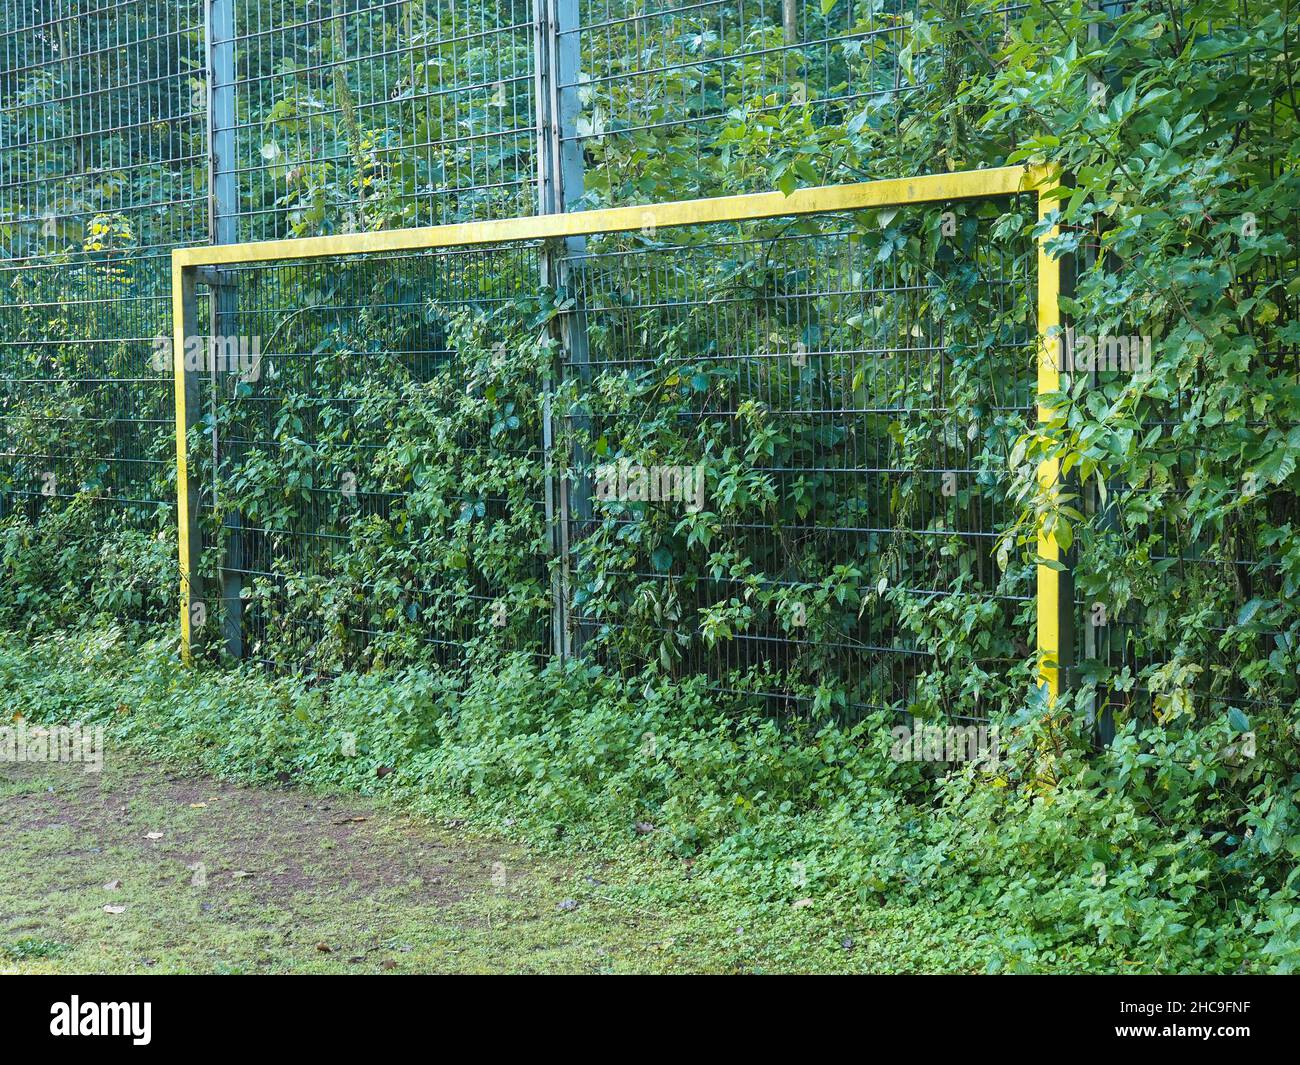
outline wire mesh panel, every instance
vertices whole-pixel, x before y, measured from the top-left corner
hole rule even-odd
[[[644,202],[671,188],[675,198],[896,176],[902,147],[933,131],[908,101],[918,90],[942,85],[954,92],[978,68],[1023,5],[995,0],[957,5],[918,0],[688,0],[578,0],[578,19],[560,32],[562,50],[567,41],[581,53],[578,69],[560,72],[560,90],[576,96],[578,109],[563,138],[586,158],[585,196],[570,198],[569,208]],[[954,51],[942,29],[960,25],[964,49]]]
[[[1240,364],[1261,375],[1263,387],[1242,385],[1243,409],[1231,445],[1196,438],[1205,382],[1151,396],[1145,417],[1120,427],[1151,463],[1145,482],[1084,485],[1091,519],[1081,533],[1078,560],[1076,659],[1079,679],[1097,685],[1096,714],[1103,738],[1110,739],[1116,722],[1230,713],[1233,727],[1243,732],[1246,723],[1267,720],[1266,710],[1287,712],[1300,698],[1300,677],[1285,665],[1295,648],[1287,619],[1300,590],[1287,554],[1278,554],[1278,527],[1300,520],[1295,491],[1288,483],[1291,461],[1284,440],[1300,441],[1300,430],[1264,416],[1263,397],[1276,381],[1292,380],[1300,369],[1300,344],[1280,332],[1251,339],[1252,355]],[[1103,410],[1137,381],[1151,381],[1166,343],[1164,323],[1132,322],[1120,308],[1114,321],[1077,329],[1065,360],[1075,368],[1070,384],[1080,404]],[[1275,261],[1263,264],[1243,290],[1280,292],[1296,272]],[[1300,247],[1300,216],[1286,219],[1289,247]]]
[[[534,0],[239,0],[234,9],[234,109],[231,115],[241,239],[251,240],[355,230],[409,227],[531,212],[535,207]]]
[[[0,31],[0,516],[26,552],[4,608],[29,614],[24,624],[77,620],[95,609],[130,618],[162,619],[164,603],[174,598],[174,428],[169,369],[159,338],[169,333],[169,248],[207,238],[203,99],[194,97],[194,78],[203,60],[202,4],[195,2],[162,5],[136,0],[60,0],[6,3]],[[88,558],[100,564],[106,578],[90,586]]]
[[[1170,366],[1202,346],[1200,312],[1164,316],[1127,298],[1098,300],[1092,291],[1089,316],[1077,318],[1057,349],[1071,403],[1089,422],[1085,453],[1106,438],[1130,448],[1138,474],[1116,477],[1085,476],[1073,487],[1084,515],[1075,538],[1074,646],[1071,687],[1088,685],[1100,736],[1106,742],[1129,721],[1167,723],[1186,715],[1203,721],[1228,716],[1235,730],[1290,710],[1300,698],[1300,677],[1288,665],[1295,643],[1286,619],[1299,589],[1275,528],[1299,517],[1290,478],[1287,436],[1296,430],[1267,410],[1276,382],[1293,379],[1300,365],[1300,346],[1286,330],[1256,330],[1238,341],[1250,356],[1175,373]],[[1108,285],[1124,271],[1148,283],[1146,262],[1120,263],[1109,241],[1111,222],[1095,219],[1070,227],[1082,286]],[[1295,264],[1261,256],[1241,279],[1242,293],[1293,301]],[[1270,219],[1270,235],[1291,252],[1300,245],[1300,217],[1293,208]],[[1242,56],[1213,57],[1226,81]],[[1232,377],[1232,404],[1212,401]],[[1248,242],[1254,225],[1253,215],[1236,230]],[[1231,425],[1228,444],[1215,433]]]
[[[569,264],[574,305],[565,311],[571,334],[583,336],[568,367],[578,494],[569,530],[573,635],[585,653],[629,673],[649,663],[675,675],[705,673],[726,690],[754,693],[776,711],[847,715],[886,711],[976,719],[1005,695],[1022,696],[1032,682],[1033,566],[998,540],[1013,518],[1010,456],[1034,417],[1037,361],[1033,245],[1023,234],[1033,207],[1016,198],[782,221],[600,237]]]
[[[1139,558],[1123,570],[1114,561],[1115,537],[1105,531],[1106,509],[1100,510],[1101,535],[1090,535],[1079,566],[1083,579],[1075,606],[1080,621],[1076,641],[1077,678],[1098,685],[1096,713],[1104,738],[1109,739],[1116,719],[1164,720],[1193,712],[1218,715],[1233,708],[1253,719],[1259,710],[1290,706],[1300,694],[1295,675],[1272,676],[1265,667],[1290,652],[1292,639],[1278,623],[1297,589],[1257,533],[1259,517],[1270,507],[1294,511],[1293,496],[1260,486],[1254,499],[1247,499],[1239,517],[1195,536],[1166,518],[1157,519],[1134,549]],[[1164,605],[1169,599],[1184,600],[1196,617],[1193,625]],[[1197,465],[1190,452],[1182,477]]]
[[[538,297],[536,248],[519,246],[239,266],[214,279],[237,292],[237,310],[222,317],[227,334],[198,337],[186,357],[203,382],[203,424],[192,433],[201,493],[203,563],[192,618],[208,646],[287,669],[332,671],[429,660],[451,662],[482,645],[544,652],[549,645],[552,604],[547,567],[551,550],[545,505],[543,398],[553,359],[545,303]]]

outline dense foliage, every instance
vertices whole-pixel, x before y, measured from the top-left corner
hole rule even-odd
[[[1109,965],[1137,957],[1152,968],[1294,968],[1300,772],[1300,514],[1297,33],[1290,0],[1092,6],[1033,0],[1005,16],[952,0],[906,6],[838,0],[811,17],[807,50],[783,50],[779,17],[745,23],[735,9],[647,21],[635,62],[624,41],[594,33],[582,101],[589,204],[622,203],[1026,162],[1063,167],[1054,253],[1074,255],[1078,278],[1063,304],[1078,334],[1150,336],[1152,367],[1072,374],[1045,424],[991,416],[988,390],[1025,326],[1026,305],[979,304],[995,254],[1022,255],[1036,223],[1017,207],[961,217],[957,240],[940,240],[938,208],[852,220],[853,262],[933,286],[924,306],[901,299],[857,320],[833,299],[812,301],[817,318],[782,314],[791,292],[832,283],[843,266],[831,231],[801,234],[804,263],[697,254],[703,239],[650,233],[616,251],[653,264],[635,284],[589,271],[591,373],[554,374],[561,311],[577,289],[517,291],[486,320],[454,299],[370,287],[368,305],[416,307],[397,323],[379,313],[334,330],[314,320],[296,343],[313,356],[371,352],[379,371],[325,411],[300,409],[314,382],[282,373],[268,432],[226,470],[240,513],[280,524],[319,517],[320,493],[363,465],[358,508],[329,515],[345,544],[308,577],[285,570],[249,590],[265,656],[334,671],[425,658],[409,675],[346,676],[317,691],[273,681],[246,694],[218,674],[154,679],[107,651],[105,671],[216,766],[259,775],[286,765],[309,780],[362,782],[331,744],[349,722],[420,791],[470,794],[478,810],[612,839],[645,816],[664,850],[697,856],[723,884],[779,899],[784,865],[805,862],[816,887],[845,905],[926,897],[953,914],[1010,914],[1026,935],[985,944],[992,965]],[[469,161],[429,171],[426,143],[449,136],[363,106],[321,142],[303,116],[329,93],[364,99],[371,82],[321,85],[288,63],[262,124],[265,167],[284,187],[252,182],[246,208],[276,232],[409,224]],[[111,512],[78,498],[4,511],[1,621],[23,631],[167,617],[168,516],[147,505]],[[440,618],[457,641],[536,653],[552,579],[536,489],[548,472],[532,448],[550,409],[573,461],[709,462],[708,506],[696,514],[597,504],[566,580],[594,648],[586,663],[538,668],[528,653],[436,672],[416,620]],[[935,318],[945,326],[944,390],[958,416],[866,419],[853,445],[891,469],[932,470],[948,448],[971,446],[977,482],[950,499],[918,473],[873,500],[841,492],[831,470],[850,447],[843,426],[814,413],[907,402],[922,380],[842,355]],[[1044,519],[1074,553],[1080,635],[1069,699],[1051,708],[1029,688],[1029,612],[1016,608]],[[980,694],[1013,738],[1005,772],[934,775],[886,757],[892,712],[969,713]],[[967,508],[996,505],[1001,545],[960,539],[890,557],[890,536],[776,538],[815,509],[830,525],[944,529]],[[34,658],[11,650],[6,680],[14,710],[101,714],[116,704],[106,679],[81,707],[82,673],[36,686]],[[6,437],[38,455],[63,391],[5,394]],[[839,645],[885,636],[922,653],[923,665],[901,678],[846,667]],[[90,351],[79,333],[24,311],[15,336],[55,340],[52,374],[80,380]],[[685,272],[709,294],[745,307],[744,325],[672,311]],[[456,336],[454,361],[416,372],[390,356],[430,327]],[[741,635],[789,635],[802,628],[778,685]],[[841,353],[746,374],[729,354],[799,347]],[[773,688],[799,697],[782,733],[740,696]],[[471,138],[522,107],[512,87],[465,117]],[[1070,476],[1065,494],[1044,496],[1034,471],[1047,458]],[[226,431],[248,413],[252,389],[206,426]],[[94,240],[142,240],[109,212]],[[721,695],[695,676],[738,669]],[[746,233],[759,247],[785,233],[775,225]],[[504,149],[493,164],[512,174],[523,162]],[[821,726],[829,711],[852,705],[847,723]],[[97,495],[94,464],[73,495]],[[68,448],[94,454],[96,439],[68,437]],[[511,604],[504,627],[490,617],[497,601]],[[661,755],[639,755],[646,732]],[[139,342],[119,357],[147,360]]]

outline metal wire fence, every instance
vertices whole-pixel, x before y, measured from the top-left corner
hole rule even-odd
[[[154,534],[174,526],[173,421],[168,366],[159,360],[155,339],[170,329],[170,248],[207,239],[203,102],[193,96],[193,77],[202,70],[203,28],[200,3],[157,5],[135,0],[71,0],[61,4],[6,3],[0,36],[0,516],[44,523],[48,557],[32,563],[50,594],[27,604],[48,623],[71,622],[101,606],[128,618],[162,619],[164,604],[173,601],[174,565],[150,545]],[[57,565],[57,544],[99,539],[108,552],[116,541],[122,555],[117,583],[90,588],[85,577]]]
[[[875,262],[900,225],[815,224],[599,237],[587,244],[230,269],[201,304],[202,345],[260,341],[260,381],[214,370],[208,377],[204,531],[213,617],[226,647],[265,660],[294,617],[313,617],[294,654],[351,668],[487,637],[505,647],[547,647],[546,564],[564,571],[568,642],[622,670],[655,658],[675,672],[708,671],[720,685],[762,662],[782,677],[751,686],[778,707],[821,699],[819,676],[848,675],[843,700],[858,710],[927,697],[958,703],[909,620],[969,626],[978,669],[994,676],[1023,658],[1024,575],[988,557],[1007,510],[995,470],[1022,409],[1023,261],[992,237],[996,219],[961,216],[970,244],[952,240],[922,278],[900,279],[910,240]],[[178,246],[396,228],[891,176],[927,126],[918,102],[930,91],[956,92],[1023,9],[1019,3],[939,5],[921,0],[689,0],[179,0],[8,0],[0,10],[0,518],[23,576],[2,605],[14,624],[70,624],[92,611],[145,622],[168,619],[175,598],[172,380],[160,337],[170,334],[167,255]],[[510,442],[524,494],[514,497],[484,469],[464,527],[439,528],[440,543],[512,527],[505,510],[528,503],[518,567],[479,573],[468,550],[463,567],[403,571],[391,543],[372,577],[336,568],[366,521],[412,550],[411,485],[384,463],[399,394],[477,387],[483,345],[496,351],[479,317],[541,315],[553,299],[565,381],[579,383],[591,408],[551,425],[519,396],[508,429],[466,421],[464,441]],[[1283,492],[1260,492],[1229,529],[1155,529],[1133,588],[1079,593],[1078,675],[1119,674],[1114,704],[1153,707],[1189,685],[1235,705],[1245,698],[1240,664],[1281,650],[1275,630],[1241,642],[1242,604],[1286,598],[1280,565],[1253,536],[1250,514],[1283,514]],[[706,468],[700,509],[577,496],[565,512],[538,459],[544,446],[571,448],[574,482],[597,492],[600,469],[658,468],[682,492],[696,464]],[[1192,639],[1142,611],[1142,588],[1163,596],[1174,581],[1217,603]],[[241,498],[252,468],[296,461],[307,478],[273,507]],[[1204,669],[1156,691],[1128,681],[1177,646]],[[360,416],[347,468],[316,469],[314,448]],[[716,474],[746,444],[740,425],[772,442],[735,484]],[[1007,393],[994,402],[971,383],[964,360],[977,348]],[[939,252],[930,210],[908,212],[926,255]],[[94,581],[61,563],[71,543],[100,560]],[[1259,356],[1293,374],[1296,350],[1277,343]],[[711,512],[710,541],[683,542]],[[540,355],[533,389],[550,387]]]
[[[1190,711],[1209,717],[1236,708],[1251,720],[1300,698],[1300,681],[1292,678],[1261,695],[1260,665],[1287,655],[1293,639],[1271,608],[1294,597],[1286,560],[1276,554],[1262,532],[1271,524],[1300,519],[1295,491],[1284,484],[1269,484],[1237,455],[1226,461],[1201,440],[1189,439],[1184,418],[1199,402],[1195,381],[1162,397],[1142,423],[1125,429],[1146,442],[1179,440],[1178,461],[1149,486],[1151,519],[1137,523],[1141,534],[1120,534],[1114,498],[1132,486],[1116,480],[1099,490],[1094,480],[1078,487],[1092,533],[1076,552],[1072,683],[1096,685],[1094,712],[1101,739],[1110,741],[1117,721],[1135,717],[1169,719]],[[1150,367],[1152,345],[1160,342],[1145,325],[1113,330],[1109,339],[1093,337],[1092,367],[1086,366],[1088,352],[1076,338],[1072,357],[1085,365],[1076,375],[1097,398],[1112,394],[1141,366]],[[1275,332],[1262,340],[1255,359],[1274,379],[1290,379],[1300,368],[1300,346]],[[1182,519],[1208,486],[1237,503],[1224,516],[1192,523]],[[1250,291],[1274,290],[1295,272],[1276,260],[1263,263],[1245,286]],[[1102,226],[1078,231],[1080,269],[1095,265],[1104,250]],[[1300,247],[1300,215],[1294,213],[1273,222],[1290,247]],[[1253,414],[1243,419],[1243,439],[1267,434],[1269,422]],[[1194,624],[1188,624],[1169,605],[1198,603]]]
[[[227,334],[198,337],[203,420],[196,434],[191,475],[200,481],[203,564],[195,583],[206,589],[191,609],[214,650],[279,667],[330,672],[417,660],[458,662],[467,648],[484,641],[543,654],[549,648],[551,616],[541,395],[553,354],[537,341],[537,248],[519,247],[356,257],[333,261],[297,261],[232,268],[219,279],[238,293],[233,311],[220,317]]]
[[[1013,199],[838,216],[601,237],[570,263],[576,304],[565,312],[587,339],[567,373],[578,383],[572,424],[579,464],[574,483],[591,487],[594,499],[570,519],[571,623],[585,653],[629,672],[651,663],[670,673],[709,674],[720,688],[757,694],[774,710],[857,715],[875,709],[982,719],[989,699],[1029,683],[1033,622],[1032,566],[997,558],[997,541],[1010,519],[1008,455],[1034,418],[1037,360],[1033,247],[1020,223],[1009,226],[1013,239],[994,240],[993,228],[1033,209]],[[963,632],[966,661],[989,679],[983,691],[953,688],[960,671],[943,649],[953,631]]]
[[[216,117],[214,138],[229,137],[235,162],[228,176],[238,194],[238,239],[257,240],[305,234],[429,225],[448,221],[523,215],[535,209],[536,157],[535,86],[536,27],[532,0],[420,0],[243,0],[233,5],[233,104]]]
[[[902,34],[906,13],[878,15],[845,3],[829,16],[804,11],[797,20],[799,48],[770,42],[792,22],[780,4],[665,6],[647,13],[635,5],[519,0],[187,0],[159,8],[134,0],[68,0],[39,4],[13,1],[0,19],[0,268],[0,377],[4,390],[0,421],[0,513],[37,521],[76,503],[66,520],[88,541],[108,530],[143,541],[170,533],[174,485],[169,454],[174,421],[161,336],[167,335],[166,254],[177,246],[510,216],[577,205],[585,168],[600,199],[599,175],[625,169],[639,190],[650,180],[609,147],[645,132],[630,99],[685,100],[688,70],[703,71],[701,100],[667,121],[674,138],[691,124],[706,156],[724,151],[729,100],[768,116],[769,105],[730,96],[740,77],[748,95],[767,77],[782,85],[803,69],[820,107],[849,99],[837,85],[849,55],[882,70],[899,56],[868,42]],[[134,578],[123,616],[156,619],[171,596],[156,564]],[[619,53],[651,22],[666,34],[660,58]],[[682,194],[713,191],[678,168],[658,176]],[[229,317],[225,289],[203,313]],[[552,136],[564,164],[542,158]],[[49,573],[51,594],[68,574]]]
[[[909,103],[909,97],[940,84],[953,91],[981,65],[980,48],[987,52],[1024,5],[998,2],[946,7],[916,0],[842,0],[830,5],[799,0],[695,0],[657,3],[644,0],[573,0],[577,15],[559,33],[560,44],[581,58],[558,73],[561,95],[572,97],[573,117],[561,140],[586,160],[584,189],[569,196],[569,208],[645,202],[669,186],[677,198],[755,191],[786,181],[832,183],[901,176],[897,151],[872,151],[885,140],[896,149],[927,117]],[[972,46],[958,54],[938,43],[954,25]],[[832,141],[851,150],[833,153]]]

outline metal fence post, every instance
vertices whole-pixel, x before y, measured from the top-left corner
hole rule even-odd
[[[199,562],[201,553],[198,514],[199,493],[196,479],[190,476],[188,456],[188,431],[198,419],[200,402],[197,374],[189,371],[186,364],[187,341],[197,330],[196,270],[177,266],[173,252],[172,281],[173,341],[172,346],[176,428],[178,533],[180,600],[181,650],[183,660],[189,665],[207,619],[207,605],[205,601]]]
[[[565,213],[580,200],[584,183],[582,149],[575,135],[581,106],[577,88],[581,46],[579,0],[535,0],[536,26],[535,69],[539,214]],[[590,486],[586,477],[571,478],[568,470],[556,468],[555,415],[548,398],[545,421],[548,478],[547,519],[551,522],[553,548],[559,563],[553,582],[553,648],[560,657],[579,652],[583,639],[583,632],[574,630],[567,612],[570,599],[571,519],[590,519]],[[575,297],[577,265],[586,249],[584,236],[547,241],[539,258],[542,285]],[[585,380],[588,362],[585,314],[577,303],[559,316],[555,330],[560,352],[559,374],[572,367]],[[585,468],[585,459],[576,448],[569,456],[577,469]],[[573,427],[581,430],[585,422],[579,416]]]
[[[238,189],[235,152],[235,109],[234,0],[208,0],[206,14],[209,192],[210,241],[214,244],[229,244],[238,242]],[[223,519],[224,545],[221,579],[222,629],[227,653],[235,659],[244,658],[242,576],[244,570],[242,516],[234,512]],[[215,340],[230,337],[236,330],[238,303],[233,274],[225,273],[218,279],[207,278],[211,290],[210,309],[210,335],[221,350],[229,351],[228,343]],[[209,369],[213,391],[219,386],[217,358]],[[221,458],[214,425],[213,458],[214,471]]]
[[[233,243],[238,240],[238,196],[235,153],[235,121],[234,0],[208,0],[207,18],[209,178],[209,209],[211,241],[218,244]]]
[[[798,17],[797,0],[782,0],[782,13],[784,40],[786,45],[794,45],[799,43]]]
[[[1063,551],[1054,533],[1039,527],[1037,542],[1038,563],[1036,567],[1037,637],[1040,682],[1053,702],[1063,694],[1063,682],[1068,682],[1073,664],[1073,581],[1071,551]],[[1052,225],[1040,234],[1037,241],[1037,334],[1038,338],[1037,417],[1040,425],[1055,416],[1049,397],[1060,391],[1062,364],[1058,354],[1062,346],[1061,332],[1064,325],[1060,303],[1061,295],[1068,295],[1074,283],[1070,261],[1050,255],[1047,245],[1059,235],[1059,225]],[[1042,225],[1057,208],[1057,202],[1043,195],[1060,182],[1059,170],[1050,166],[1036,169],[1030,176],[1030,183],[1037,193],[1037,217]],[[1060,491],[1063,478],[1059,463],[1053,459],[1040,462],[1037,479],[1043,489],[1054,494]]]

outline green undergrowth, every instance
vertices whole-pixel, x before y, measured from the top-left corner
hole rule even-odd
[[[781,968],[978,971],[1288,972],[1300,962],[1300,911],[1294,889],[1293,837],[1267,797],[1233,816],[1231,753],[1215,752],[1201,729],[1193,751],[1170,729],[1124,730],[1109,751],[1094,755],[1040,705],[1005,719],[1002,764],[937,775],[923,765],[891,760],[890,720],[816,727],[745,714],[694,682],[626,681],[577,664],[539,668],[521,655],[452,671],[425,669],[306,682],[249,671],[186,670],[163,641],[133,647],[112,629],[0,644],[0,709],[29,721],[101,723],[113,744],[248,783],[348,789],[505,833],[540,850],[601,855],[615,871],[601,890],[625,905],[683,911],[721,951],[726,936],[764,938],[770,963]],[[1283,794],[1292,810],[1291,789],[1272,782],[1259,795]]]

